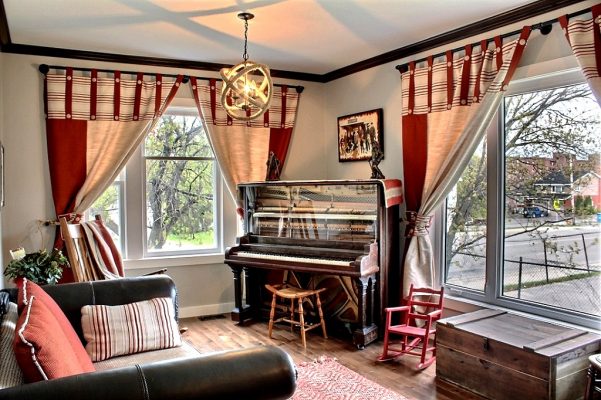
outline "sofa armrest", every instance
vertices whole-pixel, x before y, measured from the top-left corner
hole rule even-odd
[[[68,319],[83,343],[83,335],[81,325],[81,307],[85,305],[121,305],[150,299],[158,297],[170,297],[173,301],[177,320],[178,310],[176,286],[171,278],[166,275],[147,276],[107,280],[43,286],[44,290],[55,300]]]
[[[200,357],[165,361],[73,376],[59,379],[28,384],[7,389],[0,390],[0,400],[21,399],[35,399],[39,400],[56,399],[106,400],[157,399],[185,400],[194,399],[258,399],[266,400],[287,399],[293,394],[296,387],[296,371],[292,360],[288,354],[276,347],[262,347],[218,353]]]

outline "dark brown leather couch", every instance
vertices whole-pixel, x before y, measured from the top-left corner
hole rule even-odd
[[[260,346],[256,348],[203,355],[191,358],[169,360],[77,375],[59,379],[28,384],[0,390],[0,399],[63,399],[106,400],[169,399],[173,400],[202,399],[288,399],[296,388],[296,374],[295,367],[289,355],[277,347]],[[64,312],[81,338],[80,310],[83,305],[92,304],[117,305],[140,301],[156,297],[169,297],[173,299],[177,316],[177,298],[175,285],[167,275],[154,276],[48,286],[44,288],[55,300]]]

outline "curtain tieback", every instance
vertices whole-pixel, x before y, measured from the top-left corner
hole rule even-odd
[[[406,211],[406,220],[407,224],[406,231],[406,237],[421,236],[427,236],[429,233],[428,228],[430,227],[433,216],[431,215],[421,215],[416,212],[412,211]]]

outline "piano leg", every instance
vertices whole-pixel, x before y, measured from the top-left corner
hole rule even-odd
[[[235,306],[231,313],[232,320],[241,324],[250,317],[250,307],[243,304],[242,295],[242,272],[243,268],[238,266],[230,266],[234,275]]]
[[[358,307],[360,327],[353,332],[353,341],[358,349],[362,349],[368,344],[378,339],[378,329],[372,319],[373,311],[368,311],[369,309],[373,310],[373,304],[375,285],[375,278],[374,274],[369,276],[357,278],[356,282],[358,289]],[[368,295],[368,290],[370,291],[369,296]],[[370,280],[372,281],[370,286]]]

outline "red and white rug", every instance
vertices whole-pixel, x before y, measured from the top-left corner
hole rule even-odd
[[[308,363],[300,363],[297,367],[298,373],[297,388],[294,395],[290,400],[407,400],[406,398],[362,376],[338,363],[334,358],[322,357],[316,361]]]

